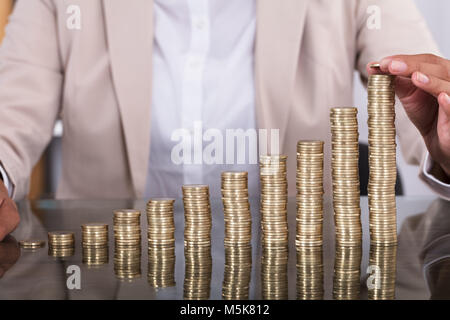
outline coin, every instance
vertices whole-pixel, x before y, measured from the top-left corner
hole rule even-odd
[[[395,77],[388,75],[373,75],[369,77],[368,88],[368,111],[369,117],[368,121],[369,133],[369,177],[368,190],[370,222],[370,238],[372,244],[397,244],[395,188],[396,180],[396,162],[395,119],[395,90],[394,83]]]
[[[360,214],[360,199],[359,160],[359,155],[357,109],[353,107],[330,108],[330,117],[332,141],[332,163],[333,201],[334,216],[336,235],[336,243],[340,246],[357,246],[362,240],[362,228]]]
[[[31,239],[27,240],[23,240],[19,241],[19,246],[24,249],[36,249],[45,247],[46,241],[42,240],[34,239]]]
[[[296,247],[322,245],[323,205],[323,179],[324,141],[303,140],[298,142],[297,147],[297,159],[296,188],[297,192],[296,201],[297,210],[296,221]]]

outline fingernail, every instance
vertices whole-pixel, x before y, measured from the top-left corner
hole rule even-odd
[[[429,79],[426,75],[420,72],[416,72],[415,75],[416,80],[421,83],[424,84],[428,84],[430,80]]]
[[[450,97],[447,93],[443,93],[442,98],[443,99],[445,104],[448,105],[450,105]]]
[[[389,65],[392,60],[390,59],[383,59],[380,63],[380,68],[383,69],[388,69]]]
[[[404,72],[406,71],[408,67],[407,64],[401,61],[397,60],[393,60],[390,65],[390,68],[393,72],[398,73]]]

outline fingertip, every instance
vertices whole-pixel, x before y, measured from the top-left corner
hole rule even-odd
[[[443,92],[438,96],[438,102],[440,106],[449,119],[450,117],[450,97],[447,93]]]
[[[429,83],[430,85],[430,78],[426,75],[423,73],[417,71],[413,73],[411,77],[414,84],[419,87],[423,87],[428,85]]]
[[[439,93],[438,100],[439,104],[445,108],[449,109],[450,111],[450,97],[447,93],[443,92],[440,95]]]

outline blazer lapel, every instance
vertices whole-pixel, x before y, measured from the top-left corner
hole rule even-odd
[[[103,0],[107,34],[107,41],[111,63],[112,75],[119,107],[133,187],[136,197],[142,197],[144,193],[146,182],[149,157],[150,141],[152,69],[153,23],[153,0],[135,0],[131,1],[119,0]]]
[[[257,0],[257,28],[255,58],[255,75],[257,120],[259,128],[272,129],[280,129],[280,152],[282,152],[286,127],[289,117],[289,111],[291,107],[295,78],[306,15],[309,0],[284,0],[280,1],[266,0]]]

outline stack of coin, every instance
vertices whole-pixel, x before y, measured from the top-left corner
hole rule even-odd
[[[288,248],[286,247],[282,249],[278,247],[273,248],[267,245],[263,247],[262,256],[261,275],[262,299],[267,300],[288,300]]]
[[[370,221],[370,235],[372,244],[397,244],[396,214],[395,187],[396,181],[396,143],[395,114],[395,92],[394,83],[395,77],[388,75],[373,75],[369,77],[368,88],[368,96],[369,160],[369,177],[368,190]]]
[[[61,231],[57,231],[53,232],[49,232],[48,235],[49,251],[49,255],[56,257],[68,257],[73,255],[75,251],[75,236],[73,232]]]
[[[209,187],[206,185],[185,185],[182,187],[185,218],[185,228],[184,232],[185,240],[185,246],[195,245],[198,246],[202,245],[207,246],[211,246],[211,233],[212,223],[211,210],[209,198]]]
[[[211,280],[212,266],[211,245],[198,245],[192,244],[185,247],[185,268],[184,291],[184,299],[189,300],[208,300],[210,296]]]
[[[122,279],[131,280],[141,276],[141,237],[140,218],[141,214],[139,210],[130,209],[114,210],[114,231],[115,241],[114,264],[115,273],[117,278]]]
[[[297,279],[296,283],[297,289],[297,300],[322,300],[324,297],[324,277],[323,254],[322,246],[313,246],[315,247],[306,246],[304,247],[297,247],[297,261],[296,265],[297,273]]]
[[[148,238],[148,271],[147,275],[149,284],[158,288],[173,286],[175,285],[174,273],[175,263],[175,242],[174,205],[175,199],[169,199],[164,198],[160,199],[150,199],[147,204]]]
[[[101,223],[88,223],[81,226],[82,232],[83,263],[90,265],[100,265],[108,263],[108,225]]]
[[[362,249],[361,245],[357,246],[344,246],[336,245],[334,270],[333,287],[333,298],[337,300],[356,300],[360,298],[360,270],[362,253]]]
[[[357,114],[357,109],[352,107],[345,107],[343,108],[332,108],[330,114],[332,141],[332,168],[333,190],[333,201],[336,238],[337,244],[351,246],[358,245],[362,240],[362,234],[360,200],[359,161],[359,141]]]
[[[224,211],[225,231],[225,245],[235,246],[237,245],[248,246],[251,242],[251,233],[252,223],[248,193],[248,172],[222,172],[221,176],[222,180],[221,186]]]
[[[44,240],[32,239],[28,239],[30,240],[23,240],[19,241],[19,246],[23,249],[34,251],[41,248],[45,247],[46,241]]]
[[[296,220],[297,224],[296,235],[296,247],[299,248],[313,246],[321,246],[323,242],[323,195],[324,191],[323,186],[324,141],[299,141],[297,145],[297,167],[296,182],[297,194],[296,198],[297,212]]]
[[[124,247],[141,246],[141,237],[140,218],[141,214],[139,210],[129,209],[123,209],[121,210],[115,210],[113,219],[114,223],[114,229],[115,243],[116,247]]]
[[[260,206],[261,218],[262,240],[263,246],[268,245],[272,247],[278,246],[283,251],[288,244],[287,200],[287,191],[288,185],[286,173],[287,156],[281,155],[268,155],[264,156],[260,156],[260,170],[261,192],[261,202]]]
[[[390,246],[378,245],[371,245],[370,247],[368,271],[369,277],[367,281],[368,291],[368,300],[391,300],[395,299],[396,268],[397,256],[397,246],[395,245]]]
[[[82,233],[82,247],[103,247],[108,246],[108,225],[101,223],[89,223],[81,225]]]
[[[225,262],[224,277],[222,291],[222,296],[224,300],[248,300],[249,296],[249,287],[251,278],[252,258],[252,249],[251,244],[247,246],[225,246]]]

